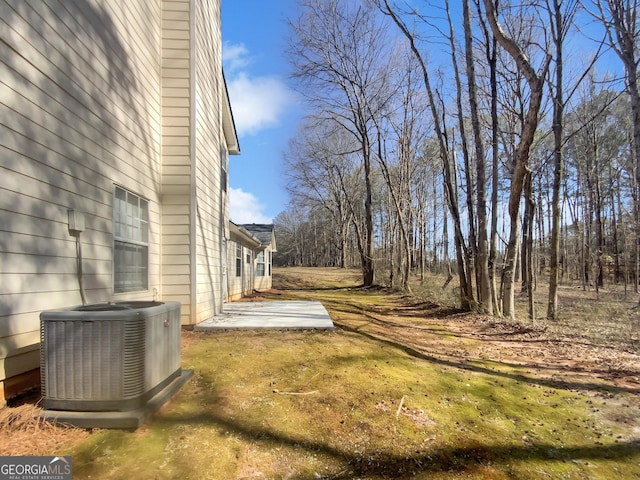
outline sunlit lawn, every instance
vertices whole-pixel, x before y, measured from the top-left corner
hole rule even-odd
[[[398,297],[383,290],[351,289],[358,279],[350,276],[338,282],[335,270],[323,275],[298,270],[287,273],[287,287],[304,286],[306,291],[287,290],[277,298],[319,298],[327,306],[338,327],[335,331],[231,331],[211,334],[184,332],[183,367],[195,369],[194,377],[148,425],[136,431],[98,431],[66,453],[73,455],[74,478],[119,479],[144,478],[224,479],[419,478],[534,478],[617,479],[640,478],[640,427],[638,421],[638,391],[620,389],[570,388],[537,378],[536,373],[516,365],[496,360],[433,355],[384,335],[384,324],[371,331],[368,310],[390,314],[398,307]],[[454,353],[457,345],[474,340],[460,339],[446,330],[429,330]],[[320,290],[308,290],[314,281]],[[416,319],[406,318],[408,329]]]

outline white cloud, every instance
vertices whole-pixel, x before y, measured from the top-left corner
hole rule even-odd
[[[282,79],[276,76],[255,76],[250,74],[247,68],[251,63],[249,53],[244,44],[235,44],[225,43],[223,49],[223,59],[227,75],[227,84],[236,128],[239,136],[254,134],[263,129],[278,126],[281,117],[296,100],[296,95],[285,83]]]
[[[252,194],[244,191],[240,188],[229,188],[230,217],[233,222],[237,224],[256,223],[272,223],[272,219],[266,216],[263,212],[265,206],[261,204],[259,199]]]
[[[280,117],[294,101],[294,96],[290,89],[280,80],[275,77],[251,77],[242,72],[229,82],[229,92],[234,118],[239,135],[253,134],[260,130],[277,125]]]
[[[222,58],[226,73],[230,74],[240,69],[242,69],[248,66],[250,62],[248,50],[243,43],[235,44],[228,42],[224,42],[222,52]]]

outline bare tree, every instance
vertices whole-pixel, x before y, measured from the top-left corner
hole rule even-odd
[[[346,132],[339,129],[331,128],[325,122],[309,120],[298,129],[298,135],[290,142],[288,151],[285,155],[287,186],[292,202],[299,206],[322,206],[334,220],[336,235],[339,241],[337,247],[340,254],[338,265],[344,268],[347,264],[348,226],[353,222],[361,223],[361,219],[355,216],[350,205],[361,202],[362,193],[357,185],[361,178],[350,151],[354,149],[353,142],[346,138]]]
[[[498,48],[496,38],[491,32],[481,7],[481,0],[473,0],[477,13],[479,26],[483,36],[484,55],[488,69],[488,76],[489,86],[488,90],[490,119],[491,143],[492,154],[491,159],[491,218],[488,260],[489,276],[493,309],[493,314],[500,315],[500,308],[496,283],[496,276],[498,256],[498,220],[499,214],[498,210],[499,192],[499,166],[500,162],[499,141],[498,90]]]
[[[550,240],[549,249],[550,256],[549,261],[549,289],[547,311],[547,319],[552,320],[557,319],[560,254],[562,198],[561,194],[564,171],[563,145],[566,141],[565,134],[565,123],[564,114],[567,100],[572,96],[579,84],[589,72],[597,59],[602,43],[598,47],[597,53],[577,81],[569,89],[568,95],[565,96],[564,57],[564,45],[574,21],[580,5],[579,0],[547,0],[546,8],[549,16],[549,24],[554,52],[555,79],[549,81],[550,88],[553,105],[553,121],[552,125],[553,139],[553,176],[552,187]]]
[[[514,279],[519,233],[519,216],[520,202],[529,161],[529,153],[538,125],[538,117],[543,98],[544,82],[551,58],[547,56],[539,74],[535,69],[522,47],[517,41],[506,33],[499,22],[495,5],[492,0],[483,0],[490,25],[498,43],[511,57],[526,80],[530,91],[529,103],[515,156],[515,164],[511,181],[508,207],[510,218],[510,231],[505,262],[505,277],[502,307],[503,315],[513,319],[515,315],[515,284]]]
[[[465,54],[470,111],[476,156],[475,160],[476,170],[476,196],[477,238],[475,265],[478,290],[478,311],[492,315],[494,311],[492,299],[489,269],[489,251],[487,226],[485,162],[484,139],[481,130],[476,89],[476,81],[474,61],[473,42],[470,13],[470,0],[463,0],[463,16],[465,47]]]
[[[638,0],[595,0],[600,18],[607,32],[610,47],[614,50],[624,65],[625,70],[626,90],[629,96],[632,115],[633,141],[633,154],[635,167],[636,233],[636,256],[635,291],[638,292],[638,282],[640,275],[640,206],[638,202],[640,198],[640,88],[638,84],[638,65],[640,61],[639,43],[640,37],[640,30],[637,17],[638,9]]]
[[[391,79],[396,86],[390,94],[387,111],[379,117],[372,117],[376,133],[376,158],[384,181],[389,205],[394,213],[394,226],[399,232],[398,266],[399,280],[398,284],[404,291],[410,291],[409,283],[412,261],[412,249],[413,213],[411,191],[412,179],[419,145],[423,138],[420,120],[425,107],[417,89],[418,73],[415,58],[401,46],[396,47],[391,63],[391,69],[396,73]],[[395,272],[390,271],[391,278],[395,278]],[[392,268],[396,265],[390,257]]]
[[[364,246],[361,257],[364,286],[371,286],[374,282],[374,231],[372,197],[372,117],[377,117],[385,106],[387,60],[384,39],[384,30],[374,9],[358,2],[354,4],[344,0],[303,0],[300,4],[302,13],[296,22],[289,22],[293,34],[289,50],[295,77],[300,81],[301,91],[325,118],[338,124],[357,139],[364,169],[365,193],[364,203],[365,217]]]
[[[417,46],[414,37],[395,9],[389,4],[388,0],[382,0],[380,7],[381,11],[392,19],[409,43],[412,52],[418,61],[429,100],[429,104],[431,111],[434,132],[438,143],[439,154],[442,164],[447,204],[451,213],[454,229],[454,240],[456,248],[461,297],[461,306],[464,310],[470,308],[474,297],[470,279],[467,275],[465,268],[465,261],[466,243],[464,239],[457,194],[457,190],[454,186],[454,176],[451,166],[451,155],[446,133],[438,106],[441,102],[432,88],[430,75],[425,61]]]

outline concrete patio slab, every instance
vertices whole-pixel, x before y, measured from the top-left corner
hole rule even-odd
[[[276,301],[272,302],[233,302],[224,304],[222,314],[198,324],[194,327],[194,331],[209,331],[223,329],[333,329],[334,325],[328,313],[322,304],[317,301]]]

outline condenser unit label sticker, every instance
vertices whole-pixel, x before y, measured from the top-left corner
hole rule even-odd
[[[72,480],[72,456],[18,456],[14,457],[6,456],[0,456],[0,480]]]

